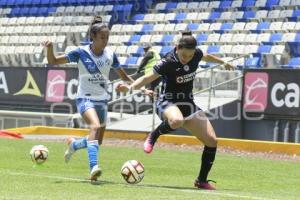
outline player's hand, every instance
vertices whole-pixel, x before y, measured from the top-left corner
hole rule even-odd
[[[43,46],[48,48],[49,47],[53,47],[53,43],[49,40],[47,40],[43,42],[42,43]]]
[[[120,84],[117,85],[116,90],[118,92],[122,92],[127,93],[130,89],[128,85],[120,83]]]
[[[226,70],[235,70],[236,69],[235,66],[231,65],[233,64],[228,63],[227,62],[224,66]]]
[[[149,97],[154,97],[155,93],[153,90],[143,89],[143,93],[146,95],[151,96]]]

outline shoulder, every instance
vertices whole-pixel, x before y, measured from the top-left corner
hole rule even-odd
[[[196,56],[203,58],[201,57],[203,57],[203,53],[201,49],[200,48],[196,48],[195,52]]]

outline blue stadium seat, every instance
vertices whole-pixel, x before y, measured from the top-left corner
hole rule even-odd
[[[174,35],[164,35],[161,42],[161,45],[167,45],[172,43],[174,39]]]
[[[221,30],[231,30],[233,26],[233,23],[229,22],[225,23],[223,23],[220,29]]]
[[[270,22],[261,22],[257,25],[257,29],[255,30],[264,30],[269,29],[270,25]]]
[[[220,18],[221,14],[220,12],[211,12],[210,17],[209,15],[209,20],[213,20],[218,19]]]
[[[143,47],[140,46],[135,54],[131,54],[134,56],[140,57],[141,56],[144,54],[144,50]]]
[[[250,7],[254,7],[255,6],[255,2],[257,1],[254,0],[243,0],[242,7],[245,8]]]
[[[54,6],[59,6],[59,0],[49,0],[49,5]]]
[[[132,65],[136,65],[137,63],[138,57],[128,57],[126,60],[125,65],[127,66]]]
[[[14,7],[15,3],[15,0],[10,0],[6,2],[7,6],[10,7]]]
[[[174,20],[170,21],[173,23],[177,23],[183,21],[185,18],[186,20],[186,15],[188,14],[185,13],[177,13]]]
[[[57,7],[48,7],[48,12],[47,10],[48,14],[49,15],[56,12]]]
[[[1,8],[5,8],[7,5],[7,1],[9,0],[0,0],[0,6]]]
[[[20,9],[20,16],[29,16],[29,12],[30,8],[28,7],[24,7]]]
[[[175,10],[177,6],[177,2],[169,2],[166,4],[165,11],[168,12],[169,12],[173,10],[174,8]]]
[[[41,3],[40,1],[41,6],[47,7],[46,6],[50,5],[50,0],[41,0]]]
[[[245,11],[243,17],[243,19],[248,19],[255,18],[255,12],[252,10],[247,10],[249,11]]]
[[[288,63],[287,65],[284,65],[281,67],[286,68],[295,68],[299,69],[300,67],[300,57],[294,57],[296,58],[291,58]]]
[[[142,34],[146,34],[152,31],[154,26],[153,24],[144,24],[141,31]]]
[[[34,6],[40,6],[41,0],[32,0],[31,5]]]
[[[24,0],[15,0],[15,7],[20,7],[24,6]]]
[[[136,35],[132,35],[127,43],[124,44],[129,45],[130,45],[134,43],[138,43],[140,41],[141,35],[134,34]]]
[[[201,43],[202,42],[206,42],[208,38],[208,34],[202,33],[200,35],[199,33],[196,37],[197,42]]]
[[[271,8],[278,5],[279,4],[279,0],[267,0],[266,5],[267,8]]]
[[[48,8],[46,7],[40,7],[39,10],[38,14],[40,15],[38,16],[48,16]]]
[[[263,53],[270,53],[271,49],[272,46],[270,45],[261,45],[260,47],[259,45],[258,52],[258,53],[262,54]]]
[[[282,35],[284,34],[280,33],[272,33],[270,37],[270,42],[277,42],[281,41]]]
[[[163,56],[167,53],[173,50],[174,47],[172,46],[163,46],[160,52],[160,55]]]
[[[220,52],[220,46],[218,45],[211,45],[213,46],[209,46],[207,50],[207,53],[212,54],[219,54]]]
[[[298,9],[296,10],[294,10],[292,17],[300,17],[300,10]]]
[[[143,21],[144,19],[144,14],[135,14],[132,19],[134,21]]]
[[[245,67],[248,68],[258,68],[262,67],[261,63],[261,59],[258,57],[254,57],[252,58],[248,58],[245,62]]]
[[[199,24],[197,23],[190,23],[187,25],[187,29],[193,31],[197,30],[199,26]]]
[[[29,15],[32,16],[38,16],[39,8],[37,7],[31,7],[29,10]]]
[[[230,1],[224,0],[226,1],[221,1],[219,7],[220,9],[224,9],[223,10],[231,7],[232,1]]]
[[[17,8],[12,8],[10,13],[9,16],[10,17],[15,17],[22,16],[20,14],[21,8],[19,7],[15,7]]]

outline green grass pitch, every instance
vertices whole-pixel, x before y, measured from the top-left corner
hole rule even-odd
[[[198,173],[201,152],[177,150],[157,149],[150,155],[144,154],[141,148],[125,147],[102,146],[100,150],[101,164],[103,170],[101,185],[92,185],[87,181],[88,175],[87,151],[83,150],[77,152],[68,165],[64,163],[63,156],[66,145],[59,142],[51,142],[24,140],[14,140],[0,139],[0,199],[33,200],[60,199],[65,200],[74,199],[85,200],[94,199],[101,200],[105,199],[110,200],[118,199],[139,200],[147,199],[151,200],[162,199],[189,199],[193,200],[200,199],[273,199],[299,199],[300,193],[300,164],[296,162],[267,160],[261,158],[243,157],[227,154],[218,154],[209,178],[217,181],[217,191],[196,190],[193,186],[193,182]],[[126,184],[120,174],[120,169],[124,161],[134,159],[141,161],[145,167],[145,176],[141,183],[134,185]],[[29,152],[32,146],[41,143],[49,148],[49,159],[42,166],[34,166],[29,156]]]

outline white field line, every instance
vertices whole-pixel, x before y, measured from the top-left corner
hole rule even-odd
[[[264,200],[276,200],[276,199],[254,196],[240,195],[228,192],[212,191],[203,190],[189,189],[172,188],[170,185],[170,187],[155,185],[137,185],[135,186],[122,183],[110,182],[117,185],[124,185],[129,187],[146,188],[153,188],[177,192],[194,193],[199,193],[213,196],[230,197],[240,199]],[[91,181],[90,180],[78,178],[65,177],[61,176],[50,175],[40,174],[34,174],[19,172],[13,172],[9,170],[6,170],[0,169],[0,173],[8,175],[19,176],[24,176],[39,177],[52,179],[65,180],[70,181],[85,182],[89,183]],[[105,181],[104,181],[102,182],[107,182]]]

